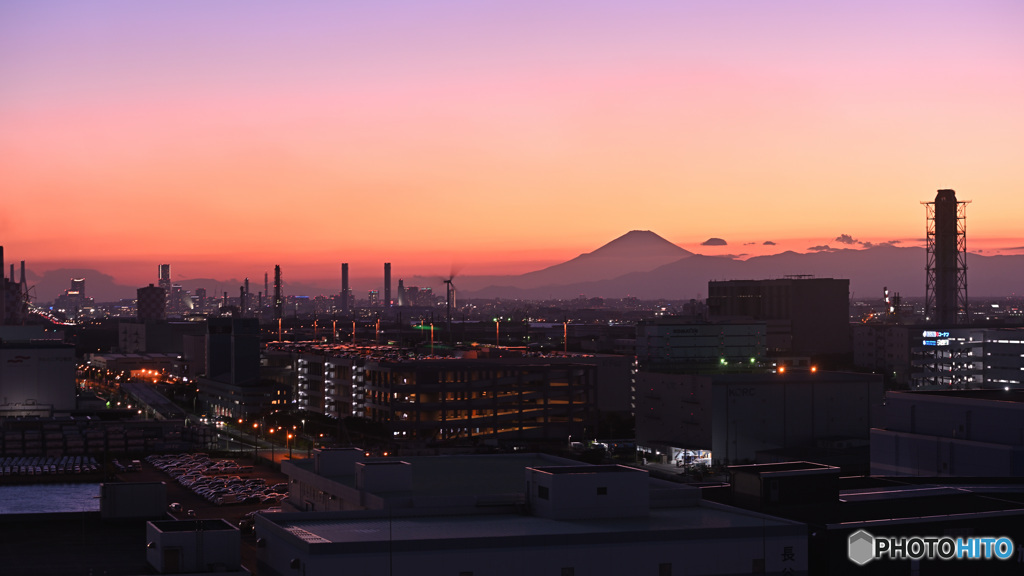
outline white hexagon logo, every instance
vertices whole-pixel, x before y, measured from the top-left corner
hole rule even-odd
[[[863,530],[859,530],[850,535],[848,542],[848,556],[850,560],[859,565],[863,565],[874,559],[874,536]]]

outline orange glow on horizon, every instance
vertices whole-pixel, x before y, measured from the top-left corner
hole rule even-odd
[[[522,274],[572,259],[633,230],[650,230],[694,253],[742,258],[792,251],[851,249],[898,240],[901,247],[923,245],[925,218],[920,202],[949,187],[969,201],[968,249],[985,254],[1024,254],[1023,212],[1024,98],[1022,8],[1015,3],[930,5],[925,24],[919,9],[896,3],[866,6],[798,1],[791,11],[765,2],[738,10],[711,3],[646,2],[640,7],[570,1],[562,3],[402,4],[402,11],[376,4],[320,3],[299,12],[259,1],[241,13],[229,6],[200,11],[191,5],[65,6],[60,11],[27,2],[1,19],[4,89],[0,93],[0,169],[5,187],[0,239],[10,260],[25,260],[35,275],[61,268],[97,269],[125,285],[143,286],[154,280],[153,265],[171,262],[175,279],[254,280],[281,263],[287,282],[336,282],[340,262],[351,262],[353,278],[377,277],[383,262],[393,262],[396,278]],[[726,240],[725,246],[704,246],[710,237]]]

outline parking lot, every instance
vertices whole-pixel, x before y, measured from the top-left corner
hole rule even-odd
[[[210,519],[221,518],[236,526],[244,525],[243,520],[250,513],[280,506],[272,503],[239,503],[216,505],[176,481],[167,473],[158,468],[150,461],[142,460],[140,472],[128,472],[120,477],[126,481],[137,482],[166,482],[168,514],[175,519]],[[287,476],[281,473],[262,460],[254,464],[251,459],[239,458],[231,458],[238,466],[252,466],[244,472],[225,473],[226,476],[237,476],[242,480],[261,479],[264,486],[272,487],[279,484],[287,483]],[[254,533],[242,531],[241,553],[242,565],[253,573],[257,573],[257,551]],[[180,504],[180,511],[170,511],[170,506],[175,503]],[[227,460],[224,458],[210,458],[214,460]]]
[[[123,480],[134,482],[164,482],[167,486],[167,503],[169,515],[179,519],[195,518],[204,519],[222,518],[238,526],[240,519],[250,512],[280,506],[275,502],[267,501],[218,504],[205,498],[190,488],[178,483],[169,473],[157,467],[150,459],[142,461],[142,469],[138,472],[132,472],[121,475]],[[210,473],[209,478],[240,480],[244,482],[252,480],[254,485],[270,487],[287,483],[287,476],[265,463],[258,463],[254,465],[251,459],[233,458],[235,465],[243,467],[243,471]],[[180,511],[172,511],[169,506],[174,503],[180,504]],[[213,461],[223,461],[228,459],[222,458],[209,458]]]

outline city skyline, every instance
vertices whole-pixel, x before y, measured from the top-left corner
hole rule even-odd
[[[1015,217],[1024,207],[1019,159],[1024,151],[1024,39],[1017,33],[1024,9],[1015,2],[861,4],[844,8],[799,2],[710,6],[647,1],[636,5],[442,2],[347,6],[322,3],[286,8],[263,2],[244,5],[24,2],[0,7],[0,71],[7,80],[0,92],[0,173],[5,174],[5,207],[0,226],[8,262],[25,259],[32,274],[73,266],[101,269],[128,286],[155,281],[154,265],[167,262],[180,278],[250,278],[280,263],[289,282],[334,277],[342,261],[374,277],[391,261],[398,277],[525,273],[587,253],[630,230],[651,230],[692,253],[739,256],[874,244],[923,245],[924,203],[945,187],[972,201],[967,249],[988,255],[1024,253],[1024,236]]]

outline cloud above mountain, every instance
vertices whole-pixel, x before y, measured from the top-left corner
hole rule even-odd
[[[859,245],[865,248],[888,246],[894,246],[902,242],[899,240],[891,240],[883,242],[875,243],[868,241],[860,241],[847,234],[841,234],[833,240],[836,242],[847,245]]]
[[[769,246],[773,246],[777,244],[773,241],[768,240],[763,242],[763,245]]]
[[[808,247],[807,250],[817,252],[833,252],[837,250],[827,245],[818,245],[816,246]]]
[[[728,245],[724,239],[712,237],[705,241],[700,244],[703,246],[724,246]]]

